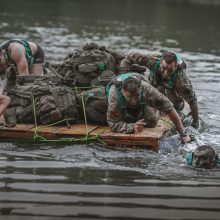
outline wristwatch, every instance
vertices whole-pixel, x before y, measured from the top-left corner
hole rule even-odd
[[[184,130],[181,134],[180,132],[180,137],[184,137],[188,136],[188,134],[186,130]]]

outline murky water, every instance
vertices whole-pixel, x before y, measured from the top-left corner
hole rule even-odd
[[[220,76],[220,24],[220,1],[183,1],[117,0],[107,1],[95,0],[91,1],[57,0],[25,0],[15,1],[1,1],[0,14],[0,43],[10,38],[25,38],[39,43],[45,49],[47,61],[54,63],[62,62],[64,57],[87,41],[92,41],[126,52],[137,50],[143,52],[147,49],[170,48],[180,53],[186,61],[189,76],[193,83],[197,94],[201,118],[205,121],[205,131],[197,135],[195,143],[182,146],[176,136],[164,141],[161,145],[159,153],[143,150],[124,152],[107,149],[95,144],[83,145],[49,145],[21,143],[0,143],[0,208],[1,214],[0,219],[67,219],[135,219],[220,219],[220,174],[219,169],[205,170],[200,169],[196,170],[184,165],[184,156],[186,152],[195,149],[196,145],[204,143],[209,144],[220,154],[220,93],[219,88]]]

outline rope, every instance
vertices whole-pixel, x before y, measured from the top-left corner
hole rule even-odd
[[[85,107],[84,96],[84,90],[82,93],[82,100],[83,110],[85,122],[86,128],[86,138],[88,135],[88,128],[87,119]]]
[[[34,141],[45,142],[85,142],[93,140],[96,140],[102,143],[103,144],[107,144],[99,138],[101,133],[105,131],[107,129],[105,129],[102,131],[101,131],[96,135],[92,137],[89,137],[89,135],[87,119],[85,108],[85,103],[83,93],[82,94],[82,99],[84,116],[85,120],[86,130],[86,136],[82,138],[66,138],[52,139],[48,139],[40,135],[39,134],[40,129],[56,125],[64,122],[69,120],[73,120],[73,118],[68,118],[61,120],[57,122],[52,123],[48,125],[40,126],[38,126],[37,122],[36,105],[34,96],[32,95],[33,110],[34,116],[35,129],[34,133],[33,138]],[[78,94],[77,88],[76,86],[76,91]],[[30,140],[25,140],[28,141],[32,141]],[[16,140],[18,139],[14,139],[12,140]]]
[[[35,140],[37,140],[37,135],[38,137],[37,132],[38,127],[37,123],[36,108],[34,95],[32,93],[32,100],[33,106],[34,120],[35,126],[35,130],[33,138]]]

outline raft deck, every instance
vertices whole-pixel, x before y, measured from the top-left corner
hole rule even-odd
[[[68,127],[67,125],[43,126],[39,126],[37,127],[33,124],[18,124],[14,127],[11,128],[3,127],[0,128],[0,138],[8,141],[13,140],[25,140],[43,142],[78,142],[98,140],[105,144],[110,145],[117,145],[124,146],[128,147],[139,146],[146,148],[150,148],[157,152],[161,139],[169,134],[173,125],[167,117],[162,115],[158,123],[157,127],[153,128],[146,128],[140,133],[134,134],[130,134],[118,133],[112,132],[108,126],[103,126],[95,124],[90,124],[86,125],[82,123],[73,124]]]

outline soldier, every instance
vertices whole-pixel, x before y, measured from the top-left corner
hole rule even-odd
[[[195,168],[202,168],[209,169],[215,167],[219,167],[220,165],[220,160],[214,149],[208,145],[201,145],[197,147],[194,152],[191,152],[187,153],[186,158],[185,157],[187,165],[191,165]]]
[[[193,120],[192,121],[192,126],[195,128],[199,128],[199,120],[198,111],[197,98],[195,93],[191,82],[186,74],[186,65],[179,55],[171,51],[158,51],[154,52],[150,52],[145,55],[137,52],[132,53],[126,56],[121,62],[121,66],[120,70],[125,73],[128,72],[133,71],[137,68],[137,64],[139,65],[139,69],[144,66],[150,70],[149,80],[151,85],[155,87],[161,92],[167,96],[173,104],[177,111],[181,111],[184,106],[184,100],[189,104],[191,111]]]
[[[139,74],[135,73],[127,73],[119,76],[115,79],[107,86],[106,91],[108,95],[108,100],[107,121],[109,126],[112,130],[116,132],[133,133],[141,132],[145,127],[155,127],[159,119],[159,111],[166,113],[174,124],[176,128],[180,135],[182,142],[186,143],[190,141],[190,137],[188,135],[185,131],[179,116],[173,106],[171,102],[161,93],[147,82],[144,77]]]
[[[17,39],[13,39],[6,42],[0,45],[0,72],[4,73],[6,70],[10,65],[14,65],[16,68],[18,75],[27,75],[31,74],[38,75],[42,75],[43,66],[44,60],[44,52],[42,48],[37,44],[32,42],[28,42],[24,40]]]

